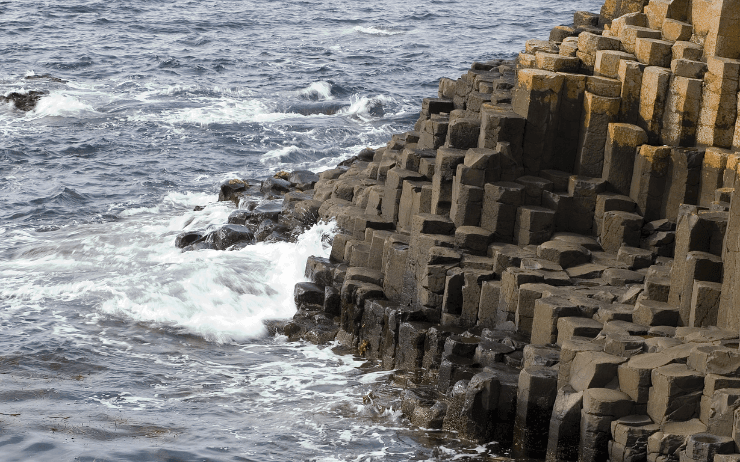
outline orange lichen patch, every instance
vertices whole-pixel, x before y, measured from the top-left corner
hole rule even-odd
[[[732,153],[731,151],[721,148],[711,147],[706,150],[703,163],[705,167],[710,168],[714,168],[720,170],[724,170],[727,164],[729,157]]]
[[[359,349],[359,354],[363,356],[364,356],[367,350],[367,349],[370,345],[368,341],[366,340],[364,340],[360,345],[358,349]]]

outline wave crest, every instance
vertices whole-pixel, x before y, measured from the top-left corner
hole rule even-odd
[[[350,99],[351,103],[349,107],[340,109],[337,114],[343,114],[355,116],[364,121],[368,121],[376,118],[383,117],[385,114],[384,104],[392,103],[393,99],[385,95],[367,96],[360,97],[355,95]]]
[[[53,92],[49,95],[41,98],[34,109],[28,113],[27,117],[33,119],[47,117],[78,117],[82,116],[86,113],[90,113],[95,112],[94,108],[90,105],[80,100],[74,96],[58,92]]]
[[[403,33],[402,31],[398,31],[384,28],[376,26],[371,26],[367,27],[363,26],[355,26],[353,29],[354,31],[365,34],[379,36],[393,36],[398,35]]]
[[[331,83],[324,81],[318,81],[312,83],[312,84],[298,92],[302,96],[311,100],[329,100],[333,99],[332,91],[332,87]]]

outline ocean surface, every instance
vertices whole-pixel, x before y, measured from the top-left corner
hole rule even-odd
[[[372,396],[393,395],[388,375],[357,357],[267,334],[263,321],[293,316],[292,285],[301,280],[307,255],[327,255],[333,225],[318,224],[295,243],[256,244],[237,251],[180,252],[173,243],[182,230],[208,229],[224,224],[234,205],[216,202],[220,182],[234,178],[264,178],[279,170],[325,170],[367,146],[382,146],[392,134],[412,129],[423,97],[436,96],[439,77],[457,78],[473,61],[515,56],[528,38],[547,38],[551,26],[571,22],[573,10],[599,11],[597,0],[425,1],[252,0],[244,1],[132,0],[125,2],[86,0],[0,1],[0,92],[48,90],[34,111],[24,113],[9,105],[0,105],[0,461],[253,461],[486,460],[493,450],[459,443],[440,434],[411,428],[396,409],[380,405]]]

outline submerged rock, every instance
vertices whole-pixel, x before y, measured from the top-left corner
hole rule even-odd
[[[191,245],[198,241],[204,237],[203,233],[197,232],[183,232],[177,236],[175,242],[175,246],[179,248],[184,248]]]
[[[47,73],[48,74],[36,75],[29,75],[24,77],[25,80],[39,80],[46,79],[52,82],[63,83],[67,83],[67,80],[65,80],[52,76],[51,75]]]
[[[12,92],[5,96],[0,97],[0,101],[8,103],[13,103],[16,108],[26,112],[34,109],[37,103],[43,96],[48,95],[48,91],[37,91],[33,90],[26,93]]]
[[[198,241],[194,243],[183,248],[183,252],[199,250],[217,250],[214,244],[209,242],[203,241]]]

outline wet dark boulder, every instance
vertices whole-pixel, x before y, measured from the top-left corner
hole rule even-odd
[[[291,340],[296,340],[300,339],[302,335],[304,335],[306,331],[306,327],[298,320],[294,320],[287,323],[283,328],[283,334]]]
[[[254,242],[249,240],[244,240],[246,241],[240,241],[233,245],[228,248],[229,251],[238,251],[254,244]]]
[[[448,390],[461,380],[468,380],[483,369],[475,360],[451,355],[442,359],[439,369],[437,386],[439,391],[447,394]]]
[[[333,282],[333,270],[337,265],[333,264],[326,258],[315,256],[309,256],[307,259],[305,271],[304,275],[314,283],[322,287],[330,286]]]
[[[255,233],[255,239],[260,242],[265,240],[269,236],[270,236],[278,225],[278,224],[269,219],[261,221]]]
[[[302,282],[295,285],[294,292],[294,302],[299,309],[314,308],[319,311],[323,308],[325,293],[324,288],[313,283],[309,282]]]
[[[458,335],[454,334],[446,339],[442,356],[442,360],[453,355],[470,359],[473,359],[476,351],[480,342],[480,337],[467,335]]]
[[[339,290],[331,286],[325,286],[323,307],[325,314],[332,316],[340,316],[341,312],[341,294]]]
[[[332,320],[322,313],[316,313],[315,311],[299,310],[294,316],[292,321],[288,322],[283,328],[283,333],[291,340],[295,340],[302,339],[315,344],[325,344],[334,340],[338,331],[338,327],[334,324]]]
[[[314,185],[319,179],[319,175],[310,171],[304,170],[299,170],[291,173],[288,179],[292,186],[300,190],[305,190],[312,189]]]
[[[461,401],[462,406],[458,410],[457,418],[450,422],[452,429],[456,430],[461,437],[471,441],[481,442],[490,441],[494,434],[496,425],[496,419],[501,390],[501,386],[498,375],[494,371],[484,370],[471,377],[465,392],[465,399]]]
[[[284,241],[288,241],[290,236],[291,230],[280,223],[274,221],[269,219],[265,219],[260,223],[255,232],[255,239],[260,242],[265,241],[269,242]]]
[[[175,244],[176,248],[183,248],[195,243],[203,238],[204,234],[200,232],[188,231],[181,233],[176,237]]]
[[[214,244],[210,242],[204,241],[206,240],[201,240],[189,245],[184,247],[182,250],[184,252],[200,250],[217,250]]]
[[[296,202],[292,209],[287,214],[305,227],[308,228],[318,222],[319,218],[319,210],[322,204],[322,201],[312,200],[301,201]]]
[[[442,429],[447,410],[447,403],[442,401],[437,401],[432,406],[428,407],[424,405],[417,406],[409,419],[413,425],[423,428]]]
[[[274,178],[269,178],[263,181],[260,187],[260,192],[267,196],[270,195],[281,195],[291,190],[291,184],[288,180],[280,178],[276,178],[272,177]]]
[[[291,217],[290,215],[282,214],[279,219],[279,224],[286,229],[290,230],[287,234],[292,237],[288,240],[292,240],[299,235],[306,229],[303,224]]]
[[[12,92],[4,96],[0,96],[0,101],[7,103],[12,103],[18,109],[24,111],[29,111],[33,110],[38,102],[43,96],[48,95],[48,91],[37,91],[33,90],[26,93]]]
[[[251,220],[257,223],[266,220],[278,221],[279,217],[282,210],[282,201],[274,201],[266,202],[257,206],[251,210],[252,217],[251,215]]]
[[[295,237],[292,233],[288,232],[284,232],[280,230],[274,230],[262,240],[268,243],[283,242],[295,242]]]
[[[334,324],[318,324],[318,323],[308,329],[302,337],[306,341],[319,345],[326,344],[334,340],[339,330]]]
[[[282,212],[277,220],[285,229],[290,230],[288,234],[294,237],[300,234],[315,224],[319,221],[319,209],[322,202],[310,199],[308,200],[300,200],[288,202],[284,202]],[[288,196],[296,193],[289,193]]]
[[[217,250],[224,250],[237,243],[254,240],[254,235],[251,229],[241,225],[228,224],[209,234],[206,238],[207,241],[212,243]]]
[[[252,217],[252,212],[248,210],[239,209],[232,212],[229,216],[227,220],[229,224],[245,225],[248,220]]]
[[[401,412],[410,420],[414,413],[414,410],[420,406],[429,407],[433,406],[440,397],[440,395],[434,387],[425,386],[421,386],[404,390],[402,394]]]
[[[232,179],[221,184],[219,196],[218,201],[232,201],[238,206],[239,201],[240,197],[239,193],[246,191],[249,185],[245,181],[237,179]]]

